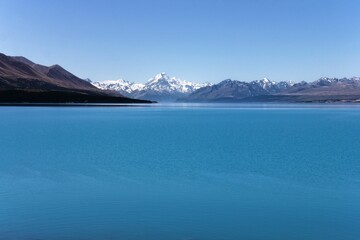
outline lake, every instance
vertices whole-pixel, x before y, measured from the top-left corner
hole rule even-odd
[[[360,234],[360,108],[355,105],[300,105],[175,104],[127,107],[0,107],[0,239],[59,239],[200,240],[359,240]]]

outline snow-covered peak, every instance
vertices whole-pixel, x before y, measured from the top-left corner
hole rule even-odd
[[[260,81],[267,84],[276,84],[276,82],[274,81],[272,81],[265,77],[266,78],[264,78]]]
[[[125,80],[121,78],[120,79],[114,80],[107,80],[103,81],[106,83],[110,83],[114,84],[119,83],[128,83],[130,82]]]
[[[131,83],[121,78],[120,79],[114,80],[108,80],[102,81],[102,83],[112,85],[120,85],[129,84]]]
[[[149,79],[148,82],[154,82],[154,81],[156,82],[160,80],[167,80],[171,78],[164,72],[162,72],[157,74],[154,76],[155,77]]]
[[[127,81],[123,79],[119,79],[115,80],[107,80],[99,82],[92,82],[93,85],[101,89],[106,90],[111,90],[115,91],[124,92],[130,93],[136,90],[140,90],[144,88],[144,84],[138,84]]]
[[[253,84],[257,84],[262,88],[266,90],[270,89],[271,88],[275,85],[276,85],[276,82],[272,81],[271,81],[267,78],[262,78],[264,79],[260,80],[253,81]]]
[[[149,79],[145,85],[145,89],[148,90],[159,92],[178,93],[190,93],[196,90],[201,87],[209,85],[209,83],[205,84],[201,84],[195,83],[177,78],[175,77],[169,77],[165,72],[161,72],[161,73],[155,75],[153,78]]]

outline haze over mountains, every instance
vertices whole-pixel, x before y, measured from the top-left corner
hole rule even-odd
[[[118,93],[100,90],[88,82],[75,76],[58,65],[54,65],[47,67],[33,62],[23,57],[12,57],[0,53],[0,102],[4,102],[11,103],[15,102],[19,103],[23,102],[36,103],[63,103],[67,102],[82,103],[130,103],[149,102],[127,98]]]

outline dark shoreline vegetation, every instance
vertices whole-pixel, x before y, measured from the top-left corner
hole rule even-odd
[[[146,105],[148,106],[150,104],[146,103],[132,103],[134,102],[128,103],[92,103],[94,102],[88,103],[62,102],[58,103],[44,102],[39,103],[31,102],[21,102],[17,103],[11,102],[0,102],[0,107],[142,107]]]
[[[0,91],[0,103],[4,103],[8,104],[15,103],[13,104],[22,103],[53,103],[57,104],[62,103],[81,103],[85,104],[90,103],[153,103],[152,101],[133,99],[124,97],[107,95],[103,94],[96,94],[89,92],[78,92],[56,91],[48,91],[44,92],[40,91],[33,91],[11,90],[6,91]]]

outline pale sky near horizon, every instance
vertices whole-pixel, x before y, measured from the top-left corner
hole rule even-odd
[[[272,80],[313,81],[323,76],[334,77],[345,77],[360,76],[360,0],[251,0],[246,1],[238,0],[89,0],[0,0],[0,52],[11,56],[18,55],[24,56],[37,63],[46,65],[59,64],[79,77],[91,79],[95,81],[123,78],[130,81],[143,82],[160,72],[166,72],[170,75],[191,81],[216,83],[227,78],[249,81],[266,77]]]

